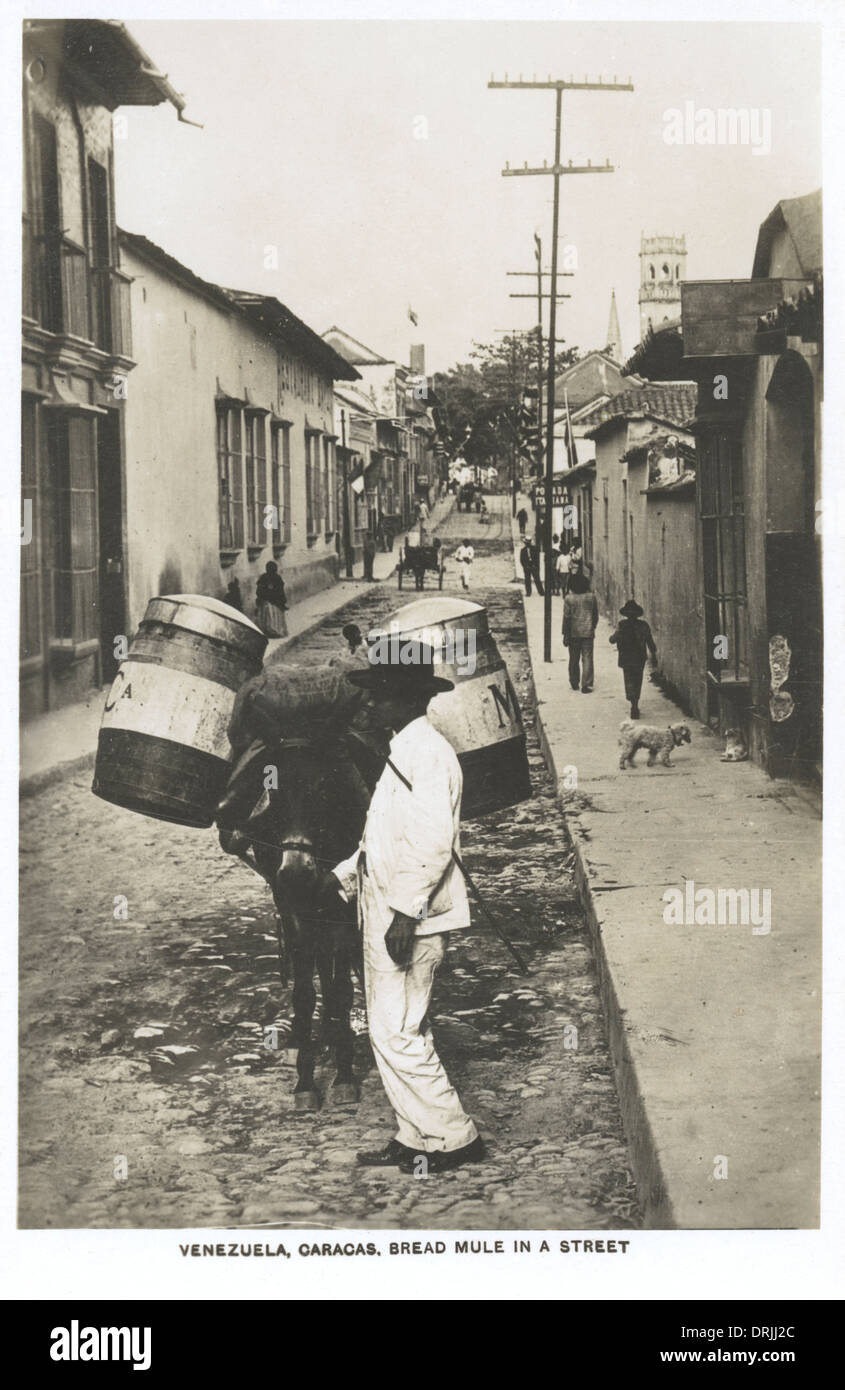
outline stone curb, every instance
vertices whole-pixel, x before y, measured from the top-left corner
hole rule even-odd
[[[671,1203],[633,1059],[627,1044],[624,1017],[619,1005],[602,937],[600,909],[593,891],[583,835],[567,814],[566,798],[559,793],[560,781],[554,753],[545,731],[539,704],[535,704],[537,734],[544,760],[554,780],[557,798],[575,856],[575,878],[593,945],[607,1038],[611,1053],[633,1174],[641,1204],[646,1228],[677,1229]]]
[[[85,770],[93,769],[97,751],[93,749],[76,757],[62,761],[20,780],[19,787],[19,799],[23,800],[39,793],[54,784]]]

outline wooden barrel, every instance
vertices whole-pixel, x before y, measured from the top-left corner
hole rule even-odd
[[[267,639],[245,615],[221,602],[197,595],[172,595],[151,599],[138,631],[112,685],[101,722],[92,791],[103,799],[146,815],[194,827],[210,827],[230,771],[231,751],[227,733],[237,691],[244,682],[260,670]]]
[[[429,641],[436,649],[435,665],[438,672],[454,682],[454,690],[436,695],[428,706],[429,719],[456,749],[463,772],[462,818],[468,819],[527,800],[532,793],[521,710],[507,668],[489,631],[487,611],[482,605],[455,597],[437,595],[418,600],[395,610],[381,632]]]

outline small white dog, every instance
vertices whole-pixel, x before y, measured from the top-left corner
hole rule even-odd
[[[632,766],[636,751],[641,748],[649,748],[648,766],[653,766],[658,755],[663,765],[667,767],[671,766],[669,756],[673,748],[684,743],[690,743],[691,739],[689,728],[684,724],[677,724],[662,728],[635,723],[627,719],[620,724],[619,743],[622,749],[619,765],[621,770],[625,770],[626,766]]]

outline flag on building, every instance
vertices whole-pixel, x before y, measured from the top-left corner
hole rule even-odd
[[[348,474],[348,480],[353,492],[356,496],[360,496],[363,492],[365,487],[364,476],[364,465],[363,460],[359,457],[354,462]]]
[[[407,311],[409,320],[416,326],[418,323],[418,316],[416,312],[409,306]]]
[[[578,461],[575,440],[572,428],[572,424],[567,391],[564,392],[565,414],[565,435],[567,454],[567,466],[572,467],[576,466]]]

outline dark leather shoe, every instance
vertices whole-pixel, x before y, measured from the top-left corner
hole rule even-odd
[[[448,1151],[435,1151],[426,1153],[412,1152],[409,1157],[401,1159],[398,1166],[402,1172],[422,1176],[425,1171],[429,1175],[449,1171],[465,1164],[481,1162],[486,1158],[486,1150],[482,1138],[478,1135],[471,1143],[456,1150]],[[421,1169],[420,1159],[426,1160],[427,1169]]]
[[[358,1166],[373,1167],[384,1167],[399,1166],[402,1162],[413,1159],[416,1155],[414,1150],[402,1144],[395,1139],[390,1139],[382,1150],[358,1152],[357,1157]]]

